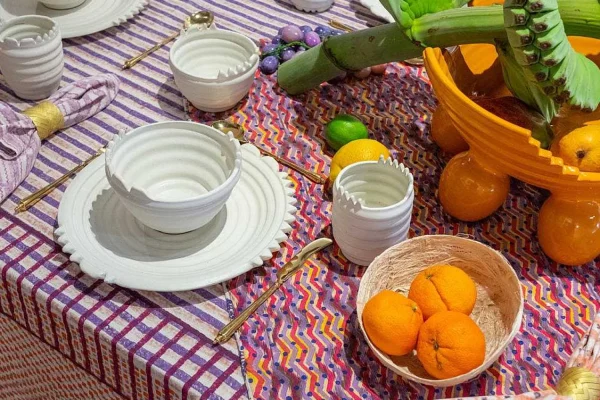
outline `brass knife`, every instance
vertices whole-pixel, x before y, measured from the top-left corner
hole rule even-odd
[[[213,343],[217,343],[221,344],[229,340],[240,327],[276,290],[300,269],[310,256],[332,244],[333,240],[326,238],[321,238],[315,240],[307,245],[276,273],[277,279],[273,285],[256,300],[228,324],[220,330],[215,338]]]

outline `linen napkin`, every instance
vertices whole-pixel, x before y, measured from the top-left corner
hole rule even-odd
[[[119,81],[116,75],[110,74],[105,74],[84,79],[68,85],[58,91],[47,100],[21,113],[15,111],[7,104],[0,101],[0,202],[6,199],[19,184],[24,180],[31,170],[40,148],[42,140],[58,130],[72,126],[94,115],[105,108],[118,94]]]

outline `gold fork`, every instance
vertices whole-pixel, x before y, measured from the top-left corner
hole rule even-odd
[[[91,157],[72,169],[56,180],[22,200],[15,208],[15,214],[27,210],[42,199],[44,197],[50,193],[56,188],[68,180],[73,175],[79,172],[95,159],[105,152],[105,147],[102,147]]]

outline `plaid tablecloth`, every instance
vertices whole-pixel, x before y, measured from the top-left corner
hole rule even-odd
[[[435,196],[439,176],[447,159],[428,138],[429,120],[435,101],[423,70],[398,64],[389,67],[387,76],[326,86],[290,100],[274,85],[275,77],[258,76],[249,98],[232,111],[216,115],[184,110],[181,94],[174,84],[168,65],[168,46],[130,71],[120,72],[122,61],[178,29],[184,16],[197,9],[213,10],[219,27],[238,31],[256,39],[273,36],[279,27],[289,23],[315,25],[333,18],[356,28],[379,23],[356,0],[340,0],[327,12],[319,15],[299,13],[285,0],[178,1],[151,0],[148,8],[130,22],[97,34],[65,41],[66,67],[64,83],[102,72],[117,72],[122,81],[120,96],[101,114],[46,141],[31,175],[0,209],[0,311],[121,395],[131,399],[226,398],[434,398],[480,394],[511,393],[546,388],[554,384],[578,338],[588,326],[599,301],[597,290],[600,274],[594,264],[567,270],[549,262],[535,241],[536,215],[545,193],[515,181],[505,208],[480,224],[461,224],[444,215]],[[54,241],[57,208],[65,187],[61,187],[26,213],[15,215],[12,211],[17,201],[56,178],[81,160],[86,159],[118,131],[161,120],[231,118],[245,125],[250,139],[326,175],[330,158],[322,138],[323,124],[342,110],[363,117],[373,137],[383,142],[414,172],[417,192],[411,235],[466,233],[506,254],[525,286],[527,302],[523,330],[495,365],[473,382],[442,390],[402,381],[379,364],[362,339],[356,319],[355,297],[363,268],[347,262],[335,246],[317,256],[243,327],[238,340],[221,347],[210,344],[217,330],[254,299],[274,280],[276,270],[307,242],[321,234],[329,235],[330,206],[321,187],[291,172],[300,207],[294,232],[275,258],[262,267],[222,285],[188,292],[164,294],[126,290],[88,278],[70,263]],[[28,105],[13,97],[10,90],[0,80],[0,98],[21,110]]]

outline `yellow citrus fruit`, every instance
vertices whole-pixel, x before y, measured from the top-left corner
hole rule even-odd
[[[386,158],[390,157],[390,154],[388,150],[383,144],[371,139],[357,139],[341,147],[334,156],[331,163],[329,179],[331,183],[333,183],[343,168],[355,163],[365,161],[377,161],[382,154]]]
[[[399,293],[389,290],[383,290],[370,299],[365,305],[362,315],[363,326],[371,342],[379,349],[389,355],[400,356],[410,353],[416,346],[419,330],[423,322],[423,316],[417,304]]]
[[[421,309],[426,320],[436,313],[444,311],[454,311],[469,315],[475,306],[477,295],[476,285],[469,275],[459,268],[451,265],[436,265],[428,268],[418,274],[411,284],[408,297],[417,303]]]

